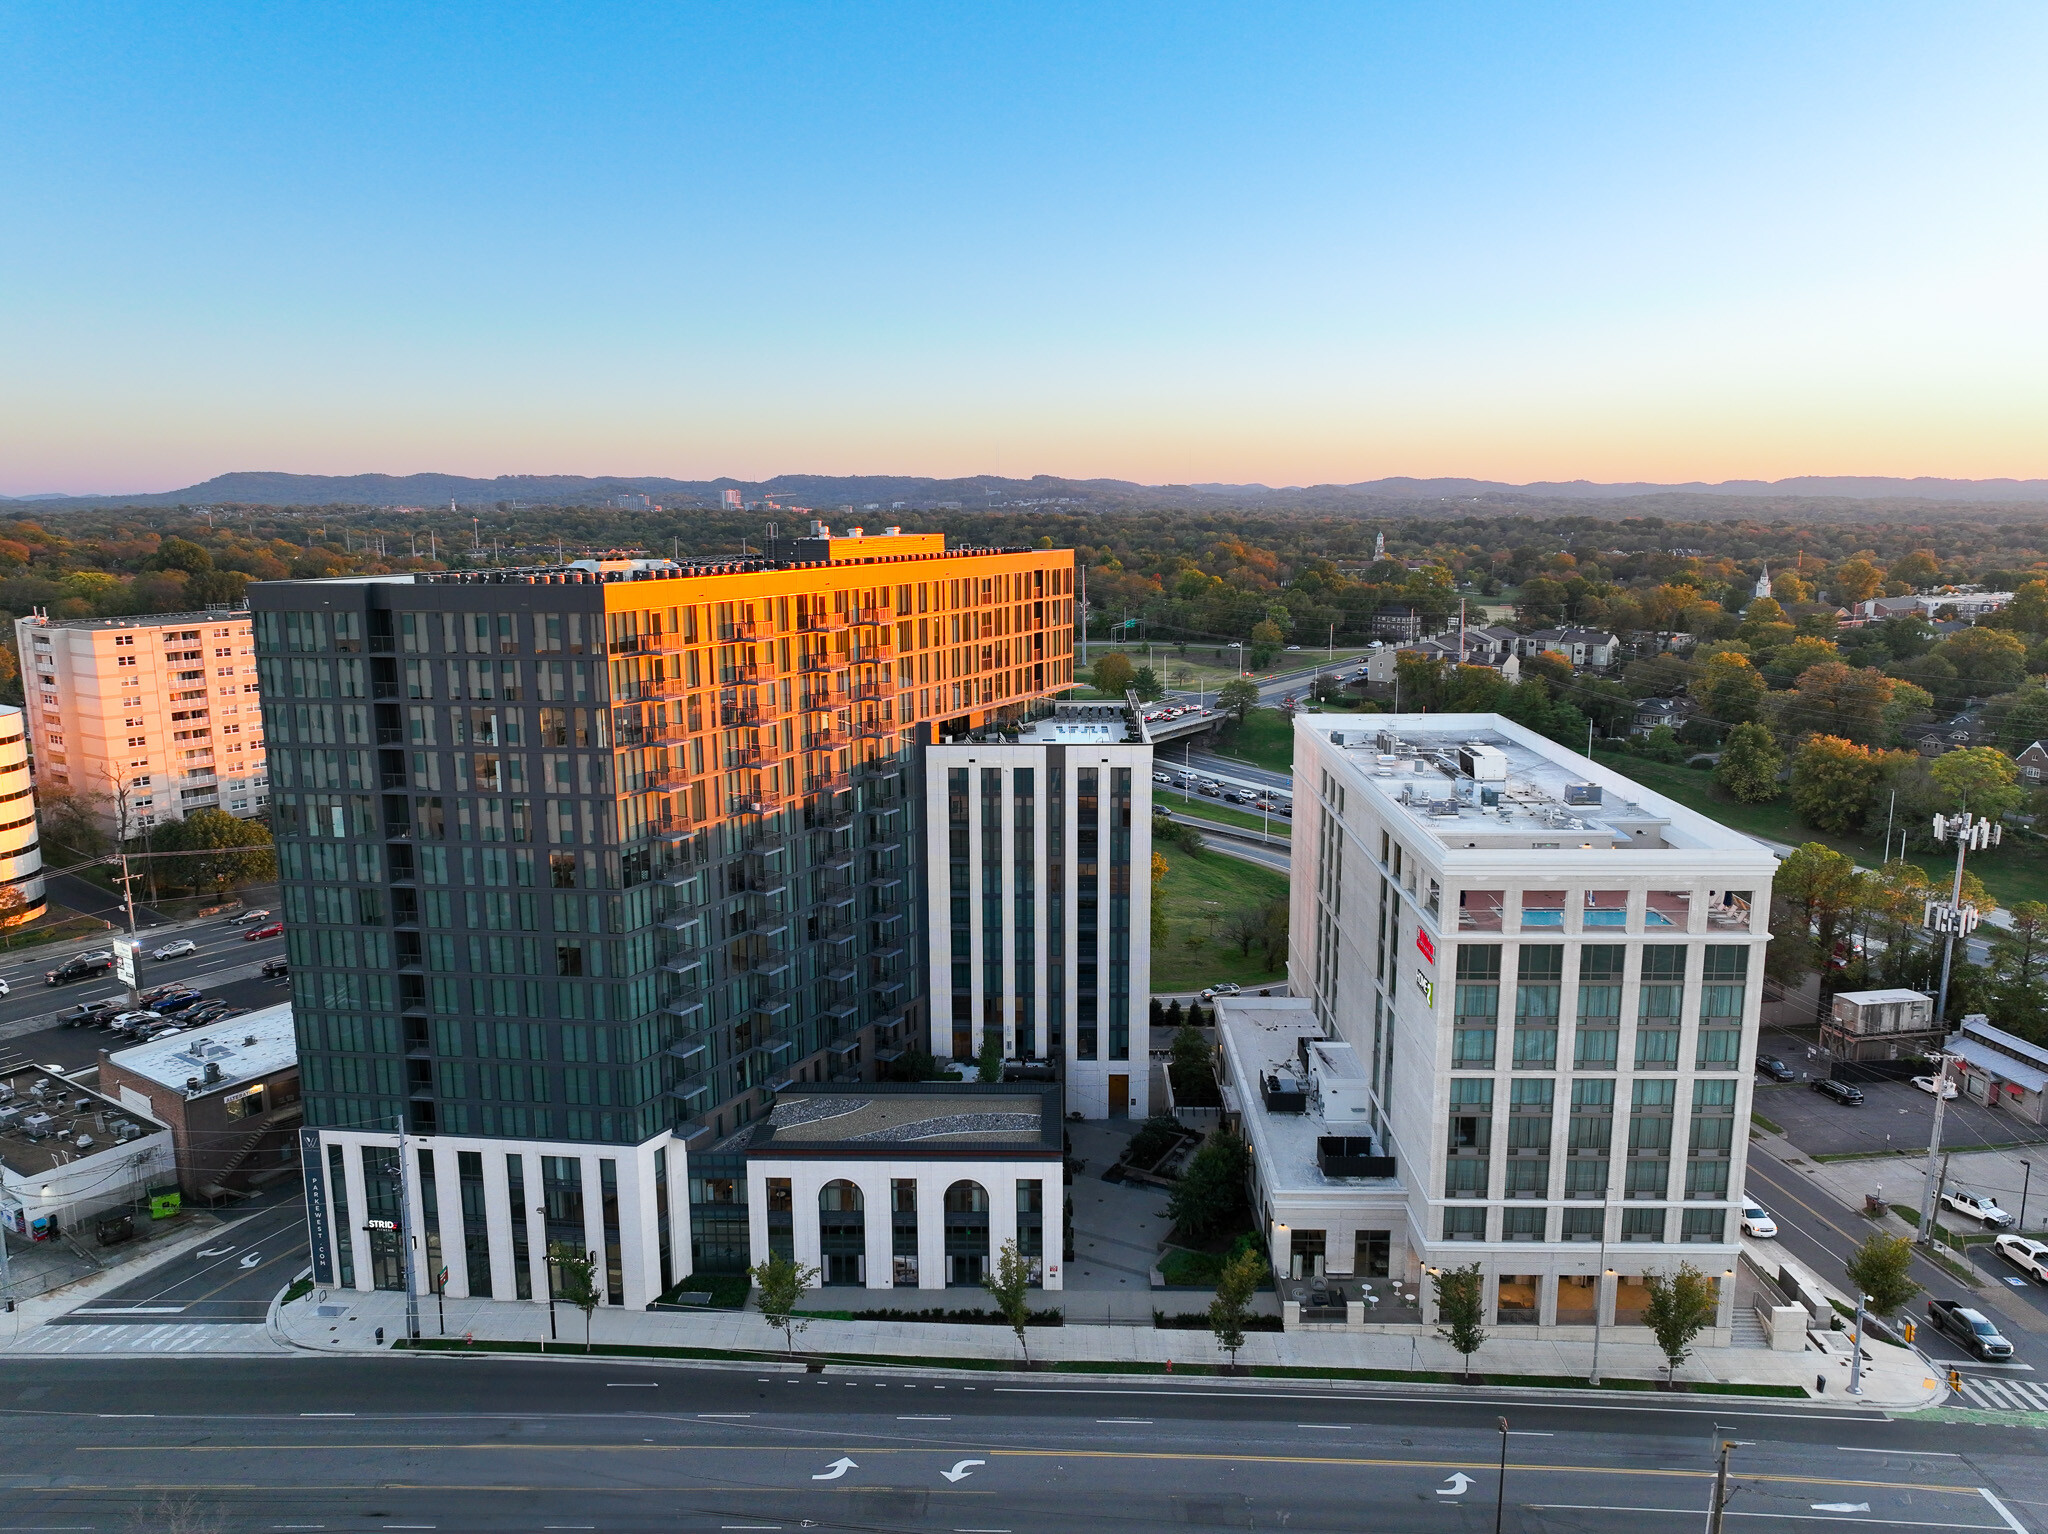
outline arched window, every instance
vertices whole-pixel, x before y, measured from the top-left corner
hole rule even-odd
[[[950,1215],[986,1215],[989,1209],[988,1196],[985,1189],[976,1181],[964,1180],[955,1183],[949,1187],[945,1196],[945,1211]]]
[[[848,1180],[840,1179],[825,1184],[820,1190],[819,1199],[820,1211],[830,1213],[861,1212],[864,1207],[861,1190],[858,1185]]]

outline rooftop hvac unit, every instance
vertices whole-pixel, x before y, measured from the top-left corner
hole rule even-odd
[[[75,1146],[79,1152],[88,1152],[95,1144],[94,1138],[89,1134],[80,1133],[75,1139]]]
[[[1504,753],[1496,747],[1480,744],[1461,746],[1457,754],[1459,768],[1466,775],[1480,782],[1504,782],[1507,776],[1507,760]]]
[[[31,1140],[40,1140],[48,1137],[55,1129],[55,1119],[47,1113],[29,1113],[20,1120],[20,1131]]]
[[[7,1132],[17,1129],[25,1115],[25,1110],[17,1106],[12,1107],[0,1107],[0,1132]]]
[[[1568,805],[1598,805],[1602,803],[1603,791],[1600,785],[1592,783],[1573,783],[1566,785],[1564,792],[1564,802]]]

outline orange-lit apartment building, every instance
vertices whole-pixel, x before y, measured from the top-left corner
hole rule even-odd
[[[335,1235],[314,1241],[321,1283],[386,1283],[396,1259],[362,1217],[384,1220],[382,1166],[399,1117],[451,1156],[438,1206],[444,1224],[458,1219],[454,1183],[476,1165],[472,1224],[432,1238],[442,1252],[470,1243],[450,1291],[529,1297],[549,1241],[571,1239],[608,1254],[610,1302],[641,1304],[688,1271],[736,1270],[749,1260],[745,1178],[732,1140],[790,1082],[875,1079],[879,1058],[929,1045],[923,883],[923,747],[1024,719],[1073,683],[1074,560],[1070,550],[945,549],[943,536],[814,532],[765,559],[697,564],[622,558],[519,571],[262,583],[250,588],[276,797],[276,825],[305,1091],[309,1195]]]

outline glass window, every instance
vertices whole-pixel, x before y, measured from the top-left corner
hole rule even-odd
[[[1684,1210],[1682,1216],[1682,1241],[1718,1244],[1724,1241],[1726,1222],[1726,1211],[1718,1208]]]
[[[1487,1210],[1483,1207],[1459,1207],[1444,1209],[1444,1241],[1480,1241],[1485,1239]]]
[[[1625,1242],[1660,1242],[1664,1241],[1667,1211],[1660,1209],[1629,1209],[1623,1211],[1621,1239]],[[1647,1289],[1645,1288],[1644,1303],[1647,1304]],[[1622,1319],[1617,1315],[1617,1323]]]
[[[1537,1323],[1539,1314],[1539,1278],[1535,1275],[1503,1275],[1498,1279],[1497,1322],[1504,1325],[1524,1324],[1533,1325]]]

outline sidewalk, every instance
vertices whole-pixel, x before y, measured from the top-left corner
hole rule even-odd
[[[1020,1360],[1014,1335],[1005,1327],[964,1324],[812,1320],[797,1338],[798,1351],[912,1360]],[[1250,1334],[1239,1363],[1304,1369],[1460,1372],[1464,1363],[1435,1336],[1361,1334],[1333,1330]],[[784,1341],[756,1312],[636,1312],[601,1308],[590,1317],[590,1340],[604,1346],[783,1353]],[[323,1353],[373,1351],[404,1334],[404,1297],[393,1292],[317,1291],[273,1312],[276,1332],[295,1346]],[[1033,1361],[1101,1364],[1111,1371],[1134,1364],[1221,1364],[1229,1361],[1207,1332],[1076,1325],[1028,1331]],[[1836,1350],[1786,1353],[1749,1349],[1699,1349],[1677,1373],[1681,1382],[1794,1386],[1812,1396],[1817,1375],[1828,1381],[1821,1399],[1849,1404],[1847,1337]],[[547,1304],[448,1299],[444,1328],[433,1296],[419,1304],[423,1336],[539,1344],[550,1337]],[[1477,1374],[1583,1379],[1591,1370],[1592,1343],[1524,1340],[1494,1332],[1472,1361]],[[1873,1342],[1866,1352],[1861,1408],[1914,1409],[1939,1404],[1946,1392],[1915,1352]],[[1659,1379],[1663,1357],[1654,1346],[1608,1339],[1601,1348],[1601,1372],[1608,1378]],[[555,1347],[567,1355],[583,1351],[585,1317],[571,1306],[557,1305]],[[1300,1380],[1308,1387],[1341,1388],[1347,1380]]]

